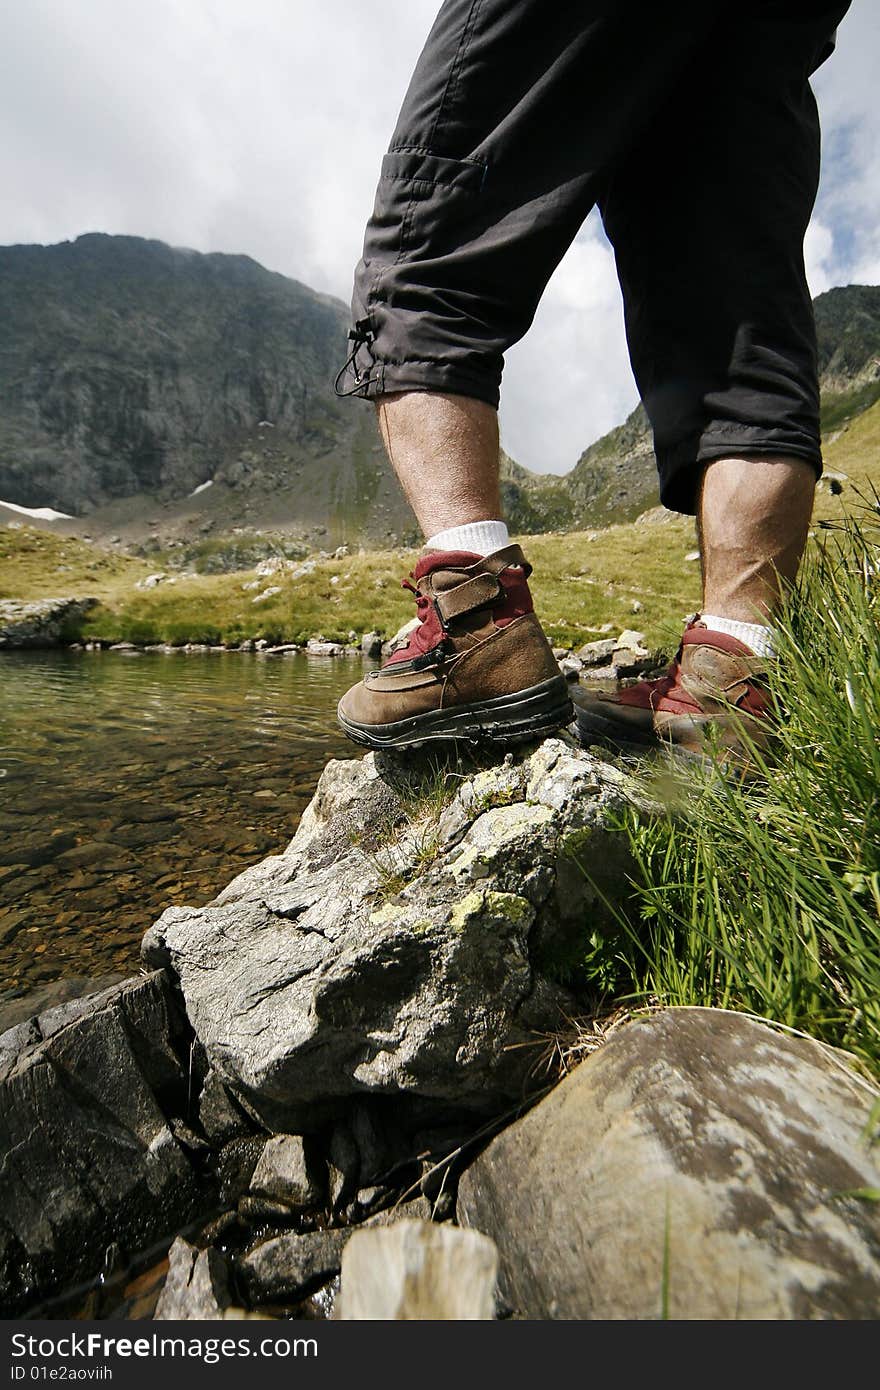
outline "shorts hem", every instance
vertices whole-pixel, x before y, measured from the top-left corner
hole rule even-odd
[[[468,371],[460,366],[427,361],[414,361],[403,364],[375,361],[367,378],[356,393],[361,398],[374,401],[384,396],[404,392],[431,392],[458,395],[483,401],[497,410],[500,398],[500,385],[494,378]]]
[[[707,439],[704,433],[657,454],[661,503],[669,509],[688,515],[696,515],[699,486],[705,465],[716,460],[729,457],[797,457],[813,465],[817,479],[823,474],[822,450],[809,440],[782,440],[778,438],[759,438],[754,433],[748,438],[741,436],[722,439],[717,436]]]

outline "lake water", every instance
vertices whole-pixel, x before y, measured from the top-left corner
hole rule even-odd
[[[335,701],[364,671],[360,659],[308,657],[304,654],[270,657],[235,652],[174,654],[49,651],[44,653],[4,653],[0,659],[0,1029],[58,1000],[137,970],[140,937],[168,904],[204,905],[241,869],[287,844],[328,757],[359,755],[335,725]]]

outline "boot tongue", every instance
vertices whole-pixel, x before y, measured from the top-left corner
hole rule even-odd
[[[416,564],[413,574],[416,581],[428,574],[438,570],[464,570],[477,563],[485,557],[469,552],[448,552],[436,550],[431,550],[422,555]]]

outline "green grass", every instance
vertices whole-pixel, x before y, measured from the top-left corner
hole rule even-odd
[[[825,463],[829,470],[847,475],[857,487],[880,487],[880,400],[853,419],[845,421],[824,448]],[[842,517],[851,506],[853,499],[852,487],[847,487],[839,498],[832,498],[820,493],[816,515],[821,518]]]
[[[96,594],[102,602],[83,620],[79,635],[85,639],[144,642],[238,642],[245,638],[263,638],[275,642],[303,642],[316,635],[341,642],[372,629],[391,637],[413,614],[412,598],[400,586],[418,556],[415,550],[362,551],[341,559],[318,559],[314,571],[297,579],[283,572],[266,578],[262,588],[279,586],[280,592],[255,605],[257,591],[242,587],[254,579],[253,570],[173,576],[174,582],[139,591],[135,582],[164,567],[154,559],[136,559],[30,527],[0,529],[0,597],[33,598],[61,594]],[[649,642],[659,646],[674,642],[683,614],[697,606],[698,565],[684,558],[695,545],[693,523],[681,517],[663,525],[621,526],[593,532],[526,537],[523,544],[535,570],[532,587],[536,606],[554,643],[579,646],[595,637],[604,623],[646,631]],[[634,599],[643,607],[633,614]],[[210,564],[213,551],[203,557]]]
[[[370,826],[369,834],[351,832],[351,842],[359,848],[376,873],[382,898],[388,902],[436,859],[440,849],[439,826],[442,813],[453,799],[464,776],[463,767],[471,764],[479,766],[472,758],[462,758],[457,751],[438,751],[421,760],[399,765],[394,780],[396,803],[394,809]]]
[[[604,944],[603,969],[613,961],[616,994],[672,1005],[703,1005],[750,1011],[857,1053],[876,1072],[880,1067],[880,508],[873,501],[860,518],[832,524],[814,550],[779,626],[779,664],[773,680],[775,696],[785,712],[774,753],[751,783],[711,765],[666,792],[667,810],[651,818],[628,812],[624,824],[636,865],[633,903]]]
[[[35,599],[48,596],[93,594],[105,601],[113,601],[119,594],[133,590],[136,581],[155,571],[156,565],[73,538],[19,523],[13,526],[0,524],[0,598]]]

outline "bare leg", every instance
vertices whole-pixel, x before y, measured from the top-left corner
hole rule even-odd
[[[705,469],[698,506],[698,524],[703,572],[703,611],[734,620],[757,624],[768,621],[779,601],[782,586],[795,578],[804,549],[813,506],[815,472],[811,464],[797,457],[759,456],[727,458],[711,462]]]
[[[442,530],[472,522],[501,518],[499,479],[499,438],[497,412],[489,404],[467,397],[430,392],[407,392],[384,396],[376,403],[379,425],[388,456],[426,538]]]

